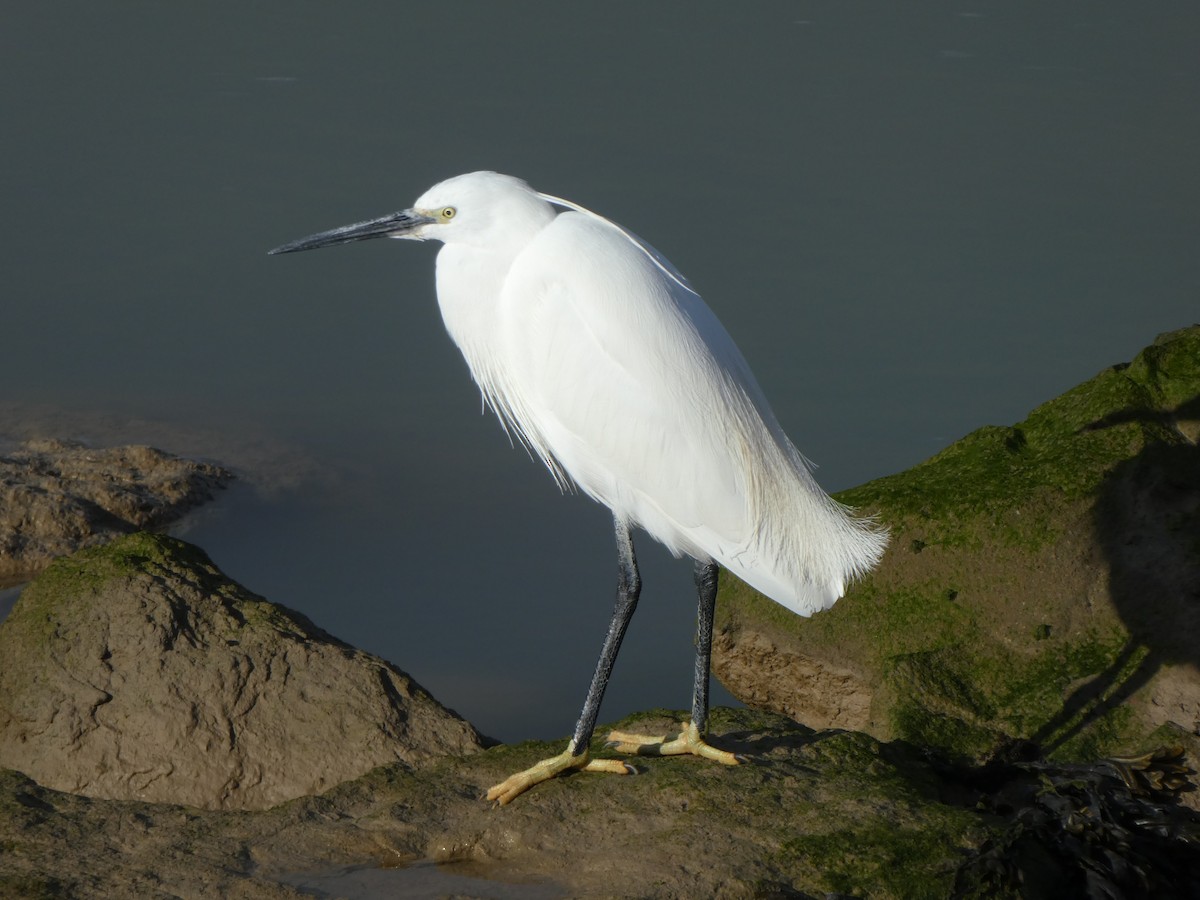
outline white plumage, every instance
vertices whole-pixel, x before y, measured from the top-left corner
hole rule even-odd
[[[828,497],[816,484],[803,457],[785,436],[736,345],[703,300],[652,247],[610,221],[576,207],[556,213],[557,199],[538,194],[521,180],[493,173],[472,173],[447,180],[426,192],[414,206],[419,213],[454,208],[453,219],[410,236],[445,241],[437,259],[437,293],[444,321],[491,406],[564,485],[571,481],[627,523],[639,526],[675,553],[713,559],[763,593],[803,616],[829,607],[843,594],[847,580],[873,567],[882,552],[887,536]]]

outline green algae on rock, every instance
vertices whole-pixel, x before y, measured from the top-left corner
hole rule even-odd
[[[480,802],[481,792],[503,773],[545,757],[557,742],[531,742],[436,760],[418,770],[393,763],[324,792],[260,811],[203,811],[165,804],[92,800],[42,788],[17,773],[0,771],[0,896],[215,896],[269,898],[308,896],[295,888],[356,866],[436,865],[474,878],[516,883],[534,881],[564,897],[643,898],[716,897],[738,900],[841,894],[891,900],[958,897],[1080,896],[1086,880],[1115,867],[1121,845],[1134,848],[1123,869],[1106,873],[1129,895],[1165,896],[1164,887],[1183,892],[1200,886],[1200,815],[1163,801],[1185,783],[1170,758],[1119,761],[1092,767],[1010,763],[977,770],[951,766],[904,742],[885,744],[859,732],[815,732],[782,716],[745,709],[714,709],[713,741],[748,757],[751,763],[728,768],[692,758],[643,758],[638,776],[617,778],[580,773],[554,780],[501,809]],[[655,709],[610,726],[670,729],[687,713]],[[392,882],[403,896],[402,870]],[[597,739],[593,753],[609,753]],[[1064,816],[1080,827],[1064,829]]]
[[[1013,739],[1033,739],[1055,758],[1067,759],[1141,750],[1164,733],[1179,734],[1197,750],[1193,734],[1200,716],[1200,325],[1158,337],[1129,364],[1115,366],[1038,408],[1016,426],[981,428],[914,468],[841,493],[838,500],[875,514],[892,529],[893,542],[880,567],[830,610],[805,621],[729,579],[719,602],[713,669],[735,695],[817,726],[860,727],[881,738],[903,738],[973,758],[984,758]]]
[[[1116,885],[1186,883],[1181,875],[1200,870],[1200,817],[1162,800],[1163,786],[1176,791],[1187,779],[1167,761],[1118,763],[1155,792],[1149,799],[1115,793],[1108,770],[1059,770],[1016,763],[977,771],[947,764],[920,747],[848,731],[815,732],[782,716],[745,709],[712,711],[712,741],[748,759],[732,768],[693,758],[638,758],[634,778],[578,774],[551,781],[500,810],[481,802],[481,793],[501,775],[547,756],[553,743],[533,742],[481,751],[469,726],[442,710],[399,670],[331,638],[308,620],[231,583],[198,548],[159,535],[139,534],[59,560],[29,588],[0,634],[0,760],[74,791],[64,793],[0,768],[0,896],[291,898],[355,866],[402,867],[388,882],[403,894],[403,866],[438,866],[478,879],[535,884],[548,896],[773,898],[842,893],[881,898],[1004,896],[1051,873],[1055,885],[1077,885],[1121,841],[1138,848],[1136,863],[1110,873]],[[1083,854],[1038,838],[1010,808],[1014,797],[1029,805],[1034,823],[1052,836],[1062,829],[1058,816],[1087,812],[1098,798],[1122,820],[1087,837]],[[912,677],[936,678],[940,690],[986,718],[995,706],[947,667],[920,666]],[[613,724],[621,730],[670,731],[688,714],[655,709]],[[316,772],[318,796],[268,776],[304,779]],[[390,754],[382,766],[360,758],[378,745],[381,731]],[[1144,862],[1167,853],[1177,866],[1146,874]],[[335,784],[350,753],[361,776]],[[406,757],[417,732],[439,738]],[[1027,864],[1030,842],[1052,850]],[[1079,667],[1105,652],[1103,646],[1079,656]],[[591,749],[597,757],[613,753],[597,737]],[[1059,786],[1051,797],[1040,786],[1057,778]],[[168,761],[170,772],[154,772],[155,759]]]
[[[0,587],[21,582],[42,570],[55,558],[145,528],[159,528],[208,501],[234,478],[233,473],[213,464],[184,459],[146,445],[93,448],[78,442],[46,439],[27,441],[0,459]]]
[[[330,787],[384,763],[420,764],[440,754],[476,751],[483,745],[477,732],[392,664],[340,642],[301,615],[255,595],[224,576],[200,549],[164,535],[139,533],[59,559],[25,589],[0,632],[0,763],[21,771],[47,786],[93,797],[166,801],[206,808],[259,808]]]
[[[987,819],[966,806],[937,798],[937,774],[914,748],[887,747],[863,734],[813,732],[780,716],[745,710],[713,710],[714,741],[753,757],[754,763],[731,768],[683,758],[639,759],[640,775],[621,778],[582,774],[554,780],[501,810],[479,801],[480,794],[499,774],[546,756],[553,742],[531,742],[436,760],[416,771],[399,765],[383,766],[316,797],[303,797],[263,811],[198,811],[162,804],[90,800],[47,790],[13,773],[0,773],[0,847],[0,895],[6,885],[45,885],[47,896],[297,896],[279,883],[298,872],[331,872],[353,865],[402,865],[425,859],[477,877],[505,880],[544,879],[570,897],[768,897],[823,893],[848,883],[830,867],[849,855],[858,861],[854,890],[878,898],[942,897],[949,893],[957,869],[994,834]],[[637,725],[675,726],[685,713],[658,711],[638,717]],[[613,727],[634,727],[630,719]],[[593,751],[606,753],[599,739]]]

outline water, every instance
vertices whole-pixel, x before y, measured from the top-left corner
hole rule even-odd
[[[338,898],[342,900],[358,900],[362,898],[403,897],[407,900],[441,900],[445,898],[468,897],[474,900],[558,900],[567,894],[558,886],[543,881],[505,882],[482,876],[476,870],[482,867],[471,864],[438,864],[428,861],[421,861],[405,867],[385,868],[351,868],[325,874],[294,874],[280,879],[305,895],[320,898]]]
[[[580,497],[565,498],[486,415],[442,327],[433,296],[433,246],[378,242],[277,259],[264,251],[294,237],[406,206],[437,179],[482,167],[506,171],[601,211],[646,237],[688,275],[739,342],[784,425],[832,491],[908,467],[980,424],[1003,423],[1146,345],[1156,333],[1195,322],[1200,272],[1200,77],[1194,51],[1200,9],[1192,4],[959,2],[904,8],[885,3],[425,4],[43,3],[10,8],[0,35],[0,91],[6,131],[0,150],[4,362],[0,432],[151,442],[237,465],[245,482],[183,530],[247,587],[302,611],[340,637],[393,660],[485,731],[506,740],[566,735],[574,723],[610,613],[615,566],[606,512]],[[690,566],[641,541],[645,589],[601,717],[689,701],[693,611]]]

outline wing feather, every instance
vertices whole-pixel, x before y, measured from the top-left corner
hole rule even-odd
[[[564,212],[529,245],[510,269],[501,298],[502,345],[532,441],[554,458],[582,490],[647,530],[677,552],[707,553],[684,533],[705,526],[729,542],[744,541],[750,528],[743,472],[730,448],[738,439],[729,428],[727,374],[713,348],[741,358],[723,330],[705,335],[688,311],[689,304],[708,312],[696,294],[662,272],[661,268],[617,231],[582,215]]]
[[[804,616],[834,604],[847,580],[875,565],[886,543],[886,535],[829,498],[813,480],[808,465],[781,430],[739,350],[698,294],[662,266],[653,250],[600,217],[563,212],[523,249],[507,272],[496,315],[504,407],[527,442],[551,466],[627,522],[638,525],[677,554],[717,560],[748,583]]]

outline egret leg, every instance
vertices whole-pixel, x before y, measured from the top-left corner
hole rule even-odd
[[[591,760],[589,747],[602,701],[620,646],[637,605],[641,584],[631,533],[627,525],[615,519],[615,527],[618,556],[618,577],[617,596],[612,618],[581,714],[568,747],[562,754],[541,761],[531,768],[515,774],[487,791],[486,799],[503,805],[534,785],[571,770],[620,774],[634,774],[634,767],[619,760]]]
[[[609,745],[620,752],[659,756],[689,754],[696,755],[728,765],[736,765],[741,761],[735,754],[714,748],[705,741],[709,708],[709,687],[712,637],[719,569],[715,562],[710,560],[696,562],[695,575],[698,597],[695,669],[691,720],[677,736],[646,736],[622,732],[611,732],[608,737]]]

